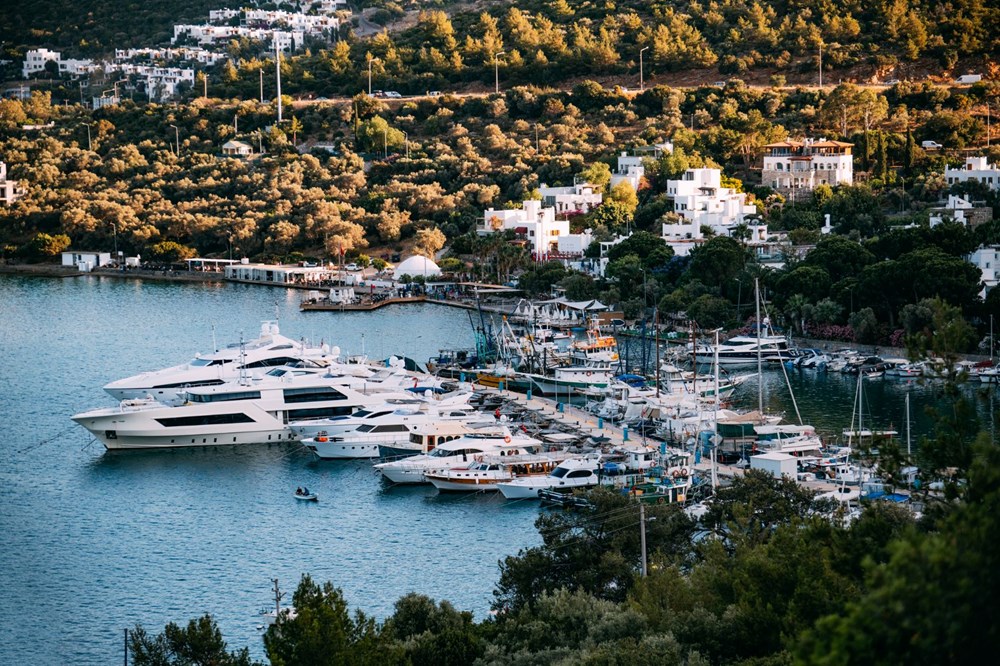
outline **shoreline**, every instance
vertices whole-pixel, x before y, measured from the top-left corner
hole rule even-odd
[[[58,278],[69,278],[85,276],[94,276],[109,277],[121,279],[135,279],[180,282],[219,283],[226,282],[220,273],[182,272],[173,271],[169,272],[135,269],[130,269],[123,271],[99,268],[87,273],[82,272],[74,268],[55,264],[0,264],[0,274],[23,275],[28,276]]]

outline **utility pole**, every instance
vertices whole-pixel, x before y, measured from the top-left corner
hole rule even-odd
[[[87,128],[88,144],[88,152],[92,152],[91,129],[91,123],[84,123]]]
[[[263,79],[263,66],[259,70],[260,92],[260,104],[264,104]]]
[[[823,86],[823,81],[822,58],[822,42],[820,42],[819,47],[819,87],[822,88]]]
[[[644,91],[643,63],[643,52],[650,47],[647,46],[640,49],[639,53],[640,65],[640,91]]]
[[[536,153],[540,152],[539,151],[538,125],[538,123],[535,123],[535,128],[534,126],[535,134],[535,145]]]
[[[640,529],[641,551],[641,577],[644,578],[647,576],[647,563],[646,540],[644,505],[640,499],[639,507],[640,509]]]
[[[277,101],[277,122],[282,123],[282,110],[281,87],[280,70],[281,60],[280,51],[277,38],[277,32],[275,32],[273,36],[276,58],[276,79]]]
[[[498,62],[499,56],[503,55],[506,53],[502,51],[494,54],[495,76],[495,93],[499,95],[499,83],[498,66]]]
[[[207,99],[207,85],[208,75],[204,72],[202,72],[203,76],[203,98]]]

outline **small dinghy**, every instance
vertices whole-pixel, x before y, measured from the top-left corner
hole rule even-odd
[[[297,488],[293,494],[296,499],[304,501],[318,501],[318,497],[317,494],[309,491],[308,488]]]

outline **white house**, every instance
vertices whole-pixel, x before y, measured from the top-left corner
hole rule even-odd
[[[637,155],[631,155],[623,151],[617,159],[617,167],[612,173],[609,187],[613,188],[620,183],[624,181],[629,182],[633,189],[638,191],[645,174],[645,170],[642,162],[645,157]]]
[[[746,195],[721,185],[721,170],[709,168],[687,169],[681,179],[667,181],[667,194],[674,202],[673,212],[687,223],[710,226],[718,233],[724,233],[733,226],[743,223],[747,217],[757,214],[756,206],[746,204]]]
[[[564,214],[586,213],[601,204],[603,199],[601,192],[595,190],[595,186],[585,182],[563,187],[550,187],[544,184],[539,188],[543,204],[554,208],[557,215]]]
[[[981,246],[969,256],[968,260],[974,265],[981,270],[983,287],[980,296],[985,298],[987,292],[998,285],[998,268],[1000,268],[1000,245]]]
[[[853,183],[853,167],[852,144],[836,141],[807,139],[800,141],[784,141],[766,145],[763,161],[762,184],[771,188],[790,199],[802,198],[813,191],[816,186],[824,184],[834,186]]]
[[[751,469],[758,469],[766,472],[778,479],[785,477],[794,480],[797,478],[797,458],[787,453],[776,451],[756,455],[750,457]]]
[[[238,157],[246,157],[253,154],[253,149],[250,144],[236,140],[231,140],[222,145],[222,155]]]
[[[951,168],[946,167],[945,172],[946,182],[951,185],[972,180],[981,182],[992,190],[1000,189],[1000,169],[995,165],[989,164],[986,156],[978,156],[974,157],[967,157],[963,167]]]
[[[477,224],[477,234],[484,235],[507,230],[513,230],[520,240],[524,240],[536,259],[542,260],[557,249],[559,236],[569,235],[569,222],[565,220],[555,220],[555,208],[543,208],[541,202],[536,200],[526,200],[521,209],[495,210],[491,208],[484,212],[484,219]]]
[[[72,251],[66,251],[61,253],[61,265],[75,267],[82,272],[89,272],[93,269],[102,266],[110,264],[112,256],[110,252],[94,252]]]
[[[992,220],[992,208],[987,206],[977,206],[964,198],[954,195],[949,195],[946,205],[930,209],[929,222],[931,229],[949,219],[968,227],[975,227]]]
[[[17,181],[7,180],[7,167],[5,162],[0,161],[0,202],[9,205],[26,194],[26,190]]]
[[[94,60],[84,59],[64,59],[60,52],[42,48],[43,49],[32,49],[27,51],[25,60],[22,66],[22,74],[24,78],[28,78],[33,74],[44,71],[47,62],[51,61],[56,63],[59,73],[74,76],[81,76],[94,70],[96,66]]]

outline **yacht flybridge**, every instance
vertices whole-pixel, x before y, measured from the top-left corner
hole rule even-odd
[[[176,401],[187,388],[218,385],[238,379],[241,372],[266,372],[268,368],[303,362],[315,362],[326,363],[335,362],[340,352],[335,346],[332,350],[326,345],[314,346],[280,335],[277,323],[273,321],[264,321],[261,327],[260,335],[257,339],[244,343],[234,343],[209,354],[199,355],[187,363],[114,381],[104,386],[104,390],[118,400],[153,398],[161,402]]]
[[[184,394],[186,401],[181,405],[169,406],[150,398],[124,400],[118,407],[93,410],[71,417],[109,449],[138,449],[271,443],[294,440],[295,436],[287,424],[292,421],[350,415],[360,409],[383,404],[389,397],[406,398],[413,378],[397,373],[395,381],[372,382],[366,378],[313,373],[299,374],[288,368],[275,368],[262,378],[247,379],[245,373],[239,381],[209,386],[189,387]]]

